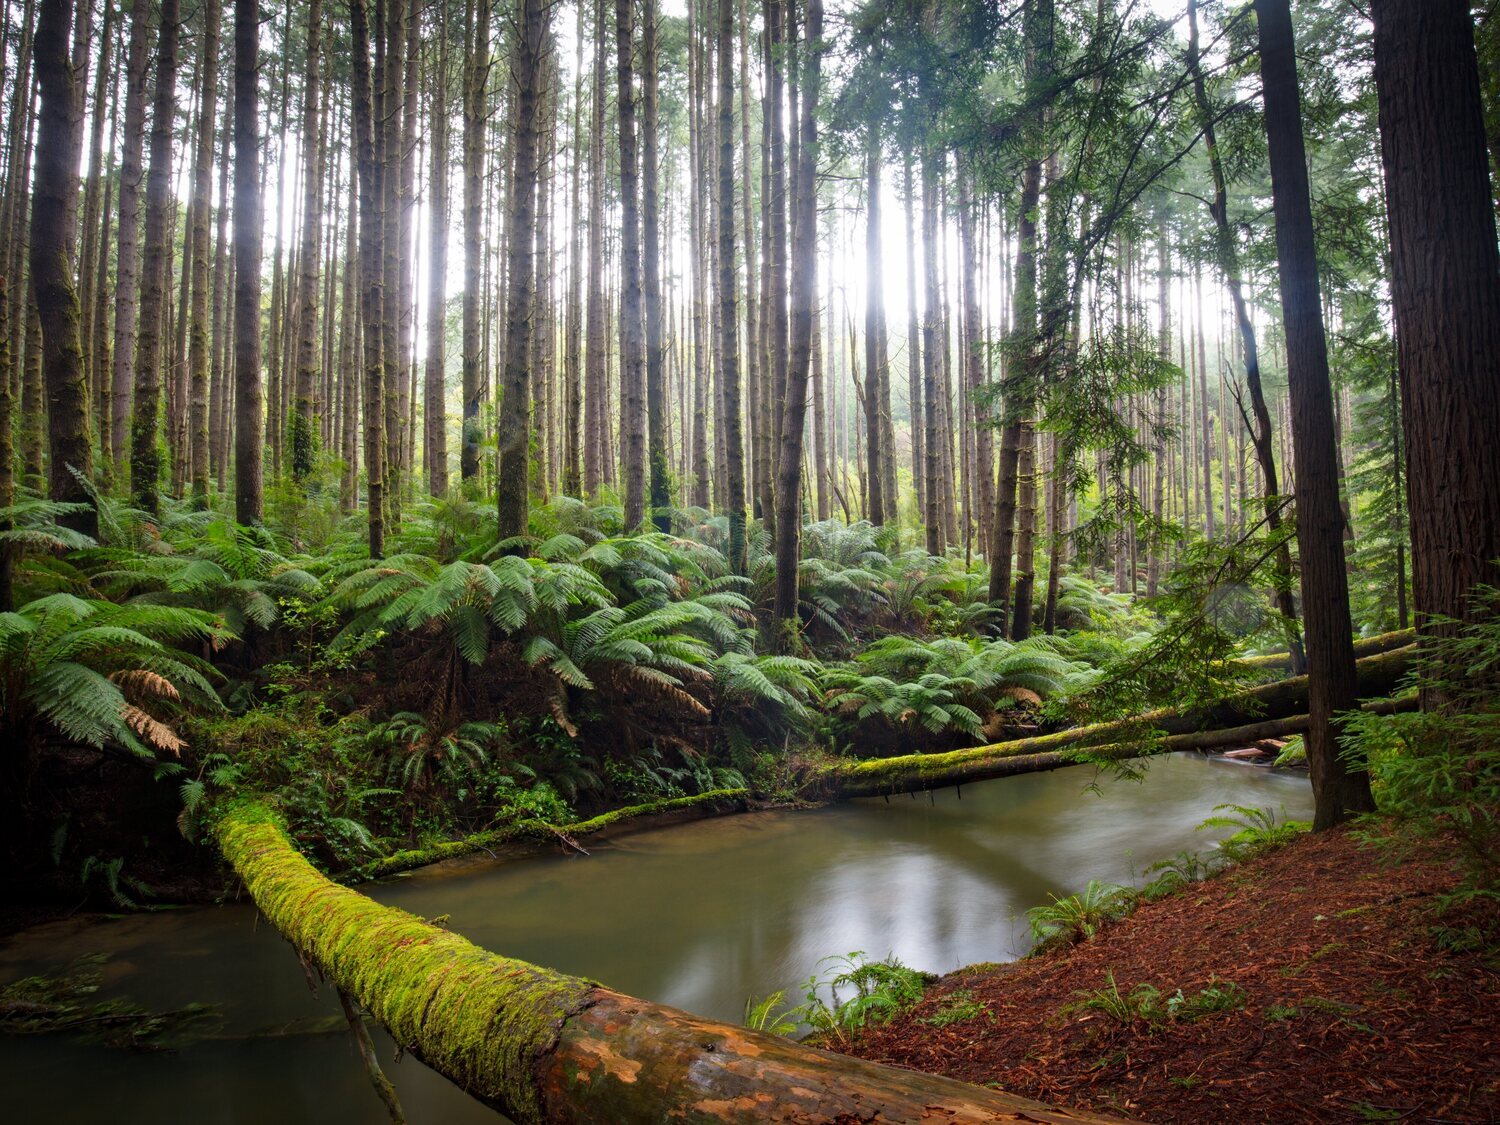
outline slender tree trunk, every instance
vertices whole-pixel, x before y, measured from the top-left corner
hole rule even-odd
[[[1418,624],[1425,637],[1450,636],[1458,623],[1479,621],[1479,604],[1472,599],[1477,586],[1500,586],[1500,366],[1500,268],[1470,11],[1461,0],[1376,0],[1370,7],[1375,30],[1375,69],[1393,261],[1393,292],[1405,434],[1414,598]],[[1445,707],[1450,702],[1441,691],[1426,692],[1424,707]]]
[[[995,492],[993,427],[988,406],[983,400],[984,374],[982,357],[983,341],[983,324],[979,291],[980,271],[977,232],[978,223],[977,206],[973,196],[973,170],[965,161],[959,170],[959,210],[963,281],[962,280],[965,381],[967,397],[972,409],[975,441],[973,470],[974,504],[979,514],[980,543],[987,545],[994,509]]]
[[[633,61],[633,0],[615,0],[617,111],[620,153],[621,212],[621,256],[620,369],[623,473],[625,480],[624,516],[626,529],[636,529],[644,519],[646,467],[646,407],[644,396],[640,222],[640,179],[638,162]]]
[[[528,522],[531,410],[532,335],[529,329],[533,312],[535,210],[538,170],[538,90],[547,33],[547,17],[543,0],[518,0],[512,64],[516,110],[515,146],[508,197],[506,333],[499,435],[499,469],[498,492],[499,536],[502,541],[526,535]]]
[[[80,513],[72,513],[63,521],[90,535],[97,533],[97,513],[91,505],[88,488],[93,472],[90,432],[88,382],[81,348],[80,311],[75,288],[72,255],[82,140],[78,93],[68,53],[68,32],[75,15],[72,0],[41,0],[33,46],[36,77],[42,100],[37,125],[29,254],[31,283],[41,327],[41,362],[47,409],[49,494],[52,500],[90,505]],[[8,597],[8,575],[0,589]]]
[[[1012,309],[1011,343],[1006,361],[1002,410],[1003,425],[1000,445],[993,540],[990,555],[989,601],[1000,611],[997,622],[1001,635],[1008,635],[1015,538],[1019,462],[1025,394],[1021,388],[1031,374],[1026,370],[1036,331],[1037,275],[1036,263],[1037,233],[1036,215],[1040,199],[1041,159],[1033,159],[1027,163],[1023,176],[1018,225],[1018,241]]]
[[[423,454],[429,493],[435,497],[446,495],[448,484],[445,377],[446,359],[446,302],[450,147],[448,98],[450,91],[448,25],[448,3],[443,0],[438,9],[437,43],[434,50],[429,116],[431,132],[429,264],[427,291],[427,352],[424,377],[424,435]]]
[[[1289,0],[1256,0],[1282,303],[1285,326],[1297,483],[1297,534],[1301,564],[1302,603],[1306,621],[1310,720],[1305,742],[1315,801],[1314,829],[1327,829],[1356,813],[1374,809],[1367,773],[1340,757],[1335,716],[1357,706],[1357,686],[1342,538],[1343,516],[1339,503],[1337,450],[1297,78]]]
[[[296,333],[294,402],[290,425],[291,474],[294,481],[301,484],[312,473],[317,444],[313,397],[318,373],[317,336],[319,269],[322,215],[322,156],[320,140],[318,95],[322,6],[320,0],[308,0],[303,100],[302,149],[304,192],[301,238],[298,254],[298,291],[296,303]]]
[[[143,175],[143,154],[146,131],[145,101],[151,9],[151,0],[134,0],[126,64],[127,82],[120,180],[113,358],[114,362],[111,386],[111,457],[116,477],[123,477],[126,470],[126,436],[130,417],[134,355],[139,313],[140,283],[139,279],[140,197]]]
[[[189,342],[189,394],[190,482],[195,504],[205,507],[208,501],[210,464],[209,409],[212,358],[210,334],[212,179],[218,87],[218,61],[221,27],[221,5],[219,0],[206,0],[203,9],[203,37],[201,46],[200,99],[196,134],[189,237],[192,243]]]
[[[480,447],[483,439],[480,415],[480,399],[484,382],[483,373],[482,287],[485,246],[484,223],[485,134],[488,109],[487,89],[490,66],[490,4],[483,0],[469,0],[466,8],[467,60],[464,103],[464,200],[463,209],[465,280],[462,310],[462,400],[460,476],[465,483],[477,477],[480,471]]]
[[[723,345],[722,366],[724,409],[721,419],[726,449],[729,538],[729,563],[736,573],[744,573],[746,565],[744,460],[740,400],[738,313],[736,298],[734,208],[735,186],[733,151],[734,135],[733,94],[733,0],[718,0],[718,140],[719,144],[717,296]]]
[[[667,391],[663,351],[658,200],[658,113],[657,0],[643,0],[643,79],[642,178],[643,206],[646,397],[651,515],[659,531],[670,531],[670,472],[666,442]]]
[[[259,161],[258,106],[259,61],[258,57],[259,7],[257,0],[235,0],[234,167],[234,384],[236,520],[243,525],[259,523],[263,512],[264,399],[261,378],[261,339],[260,326],[262,222]]]
[[[136,505],[153,514],[159,510],[160,463],[158,426],[162,381],[163,354],[162,337],[169,268],[172,163],[180,23],[178,0],[162,0],[157,48],[154,104],[150,144],[150,166],[146,188],[146,217],[140,307],[135,360],[134,406],[131,422],[131,492]]]
[[[873,121],[867,125],[866,172],[866,266],[865,349],[867,374],[865,403],[867,472],[869,477],[869,520],[876,525],[883,525],[888,520],[882,463],[884,455],[879,388],[886,361],[884,312],[880,193],[882,155],[878,125]]]
[[[817,158],[816,109],[821,85],[822,0],[806,0],[806,32],[805,69],[801,76],[801,121],[794,189],[795,214],[791,306],[792,317],[786,401],[780,438],[777,497],[775,618],[780,632],[777,640],[788,647],[800,626],[798,610],[798,572],[801,520],[799,499],[801,488],[806,406],[811,358],[812,334],[817,302]]]
[[[926,450],[922,387],[922,352],[921,331],[916,302],[918,265],[915,244],[915,180],[911,148],[908,142],[903,152],[907,285],[907,308],[908,316],[907,339],[908,407],[912,473],[918,519],[924,519],[926,510]]]
[[[365,463],[367,480],[367,525],[370,557],[379,558],[384,555],[385,432],[383,342],[383,271],[380,263],[382,235],[380,170],[376,152],[374,98],[371,58],[371,32],[365,0],[351,0],[350,8],[353,43],[353,77],[352,90],[359,205],[359,261],[361,292],[360,313],[363,324],[363,399]]]

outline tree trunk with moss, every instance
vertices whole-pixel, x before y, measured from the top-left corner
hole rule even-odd
[[[534,295],[534,210],[537,185],[538,105],[547,17],[541,0],[519,0],[511,72],[514,77],[517,112],[514,155],[511,165],[508,220],[507,318],[499,431],[498,531],[501,541],[527,534],[530,477],[532,322]]]
[[[322,0],[311,0],[308,6],[303,101],[303,161],[304,193],[301,239],[298,255],[298,290],[297,301],[294,398],[289,437],[292,479],[300,484],[313,470],[317,438],[313,408],[314,384],[318,374],[316,341],[317,307],[322,221],[322,154],[320,146],[318,89],[319,81]]]
[[[160,463],[158,427],[162,382],[164,316],[169,267],[172,163],[180,23],[179,0],[162,0],[156,61],[155,94],[149,150],[150,162],[146,188],[146,211],[139,323],[136,342],[133,410],[131,420],[130,487],[135,504],[151,514],[159,510]]]
[[[560,1121],[582,1123],[661,1120],[830,1123],[849,1120],[1079,1123],[1119,1120],[1050,1107],[994,1090],[811,1049],[788,1039],[719,1023],[618,993],[588,981],[486,951],[462,937],[327,880],[296,851],[275,816],[264,805],[248,802],[230,808],[216,827],[219,845],[263,913],[306,959],[388,1029],[397,1045],[520,1125]]]
[[[42,99],[37,125],[30,244],[30,274],[42,335],[42,369],[47,407],[50,497],[57,501],[90,504],[87,486],[92,474],[87,378],[81,349],[80,314],[71,260],[82,136],[76,86],[68,56],[68,32],[74,16],[73,0],[41,0],[34,44],[36,76]],[[86,514],[67,520],[90,535],[97,531],[97,517],[91,506]]]

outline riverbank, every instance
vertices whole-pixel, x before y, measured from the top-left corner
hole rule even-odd
[[[913,1010],[837,1049],[856,1056],[1006,1089],[1054,1105],[1117,1113],[1150,1122],[1254,1122],[1383,1120],[1500,1121],[1500,965],[1492,951],[1466,949],[1463,922],[1435,917],[1433,902],[1456,882],[1452,865],[1436,851],[1397,864],[1339,831],[1305,838],[1140,909],[1084,944],[1013,964],[975,966],[943,977]],[[1179,988],[1190,1003],[1207,992],[1227,1006],[1192,1020],[1167,1014]],[[1144,984],[1156,989],[1157,1003],[1131,1002],[1131,992]],[[1090,999],[1111,1001],[1111,985],[1124,1003],[1083,1006]]]

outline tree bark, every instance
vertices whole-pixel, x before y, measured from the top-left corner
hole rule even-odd
[[[1415,610],[1423,637],[1439,638],[1480,617],[1473,595],[1477,585],[1500,586],[1500,278],[1500,266],[1470,11],[1462,0],[1377,0],[1371,5],[1383,162],[1392,247],[1392,285],[1404,419]],[[1449,702],[1442,691],[1425,694],[1424,707],[1444,707]],[[1452,668],[1449,675],[1461,680],[1466,673]]]
[[[779,451],[776,535],[776,578],[774,616],[779,628],[777,641],[787,648],[800,628],[798,605],[798,571],[801,524],[801,491],[806,407],[810,370],[813,323],[817,309],[817,223],[816,160],[818,149],[815,116],[821,81],[822,0],[806,0],[806,31],[805,68],[801,76],[801,113],[798,161],[794,179],[794,230],[790,352]]]
[[[544,0],[518,0],[512,67],[516,110],[515,143],[508,196],[506,333],[499,433],[498,530],[501,541],[527,535],[530,481],[532,322],[534,298],[534,212],[537,186],[538,120],[538,89],[547,28]]]
[[[642,271],[640,233],[640,179],[637,140],[633,66],[634,38],[633,0],[615,0],[617,114],[619,135],[621,206],[621,247],[620,374],[622,430],[622,468],[625,480],[624,520],[627,531],[640,526],[645,514],[646,448],[646,415],[642,329]]]
[[[429,110],[431,127],[429,273],[427,287],[427,352],[424,376],[424,432],[423,455],[429,493],[436,498],[447,494],[448,484],[445,377],[446,373],[446,303],[450,149],[448,97],[450,93],[448,3],[440,3]]]
[[[1306,745],[1315,798],[1314,829],[1328,829],[1353,814],[1374,809],[1367,772],[1341,757],[1334,715],[1353,708],[1357,691],[1342,534],[1344,521],[1339,501],[1337,449],[1297,80],[1289,0],[1256,0],[1266,121],[1292,413],[1298,513],[1297,526],[1310,688]]]
[[[734,207],[735,187],[733,148],[734,141],[733,80],[733,0],[718,0],[718,231],[717,296],[723,345],[721,366],[724,406],[721,422],[726,449],[729,538],[729,565],[737,574],[746,572],[746,503],[740,391],[738,313],[736,297]]]
[[[42,100],[37,125],[29,249],[31,284],[41,327],[41,362],[47,409],[49,495],[53,500],[91,505],[83,512],[72,514],[63,521],[90,535],[97,534],[97,515],[87,493],[93,470],[88,403],[88,383],[81,350],[80,311],[75,288],[72,256],[82,138],[78,96],[68,51],[70,25],[76,16],[71,0],[41,0],[33,46],[36,78]]]
[[[490,4],[482,0],[470,0],[465,10],[468,57],[465,79],[463,156],[464,179],[463,215],[465,279],[462,309],[462,402],[460,464],[461,481],[467,482],[479,476],[482,435],[480,401],[483,387],[482,290],[485,245],[483,225],[484,211],[485,140],[488,106],[486,94],[489,74]]]
[[[146,187],[146,211],[139,322],[136,343],[133,411],[131,421],[130,479],[132,496],[136,505],[153,514],[159,511],[160,462],[158,433],[163,357],[162,338],[168,275],[169,225],[172,200],[171,186],[180,21],[178,0],[162,0],[156,59],[155,93],[149,151],[150,163]]]
[[[377,903],[320,875],[300,855],[263,805],[230,812],[216,828],[221,847],[261,910],[301,954],[388,1029],[399,1046],[521,1125],[561,1121],[610,1125],[623,1121],[689,1120],[746,1123],[793,1121],[811,1125],[856,1120],[1082,1123],[1112,1120],[1081,1112],[1054,1109],[998,1091],[815,1050],[784,1038],[709,1021],[476,947],[459,935]]]
[[[889,519],[884,486],[880,381],[886,362],[880,194],[882,155],[878,122],[867,123],[866,167],[866,264],[865,348],[867,377],[865,398],[866,448],[866,469],[869,479],[868,519],[877,526],[883,525]]]
[[[308,7],[303,95],[302,152],[304,191],[301,238],[298,254],[294,399],[289,438],[292,480],[301,484],[313,471],[317,442],[313,405],[314,387],[319,373],[316,341],[323,186],[318,97],[322,0],[310,0]]]

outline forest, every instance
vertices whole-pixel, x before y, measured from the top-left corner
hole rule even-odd
[[[911,1121],[1491,1120],[1500,1115],[1500,15],[1493,0],[829,0],[232,0],[0,0],[0,986],[0,1071],[21,1120],[237,1120],[249,1095],[271,1121]]]

